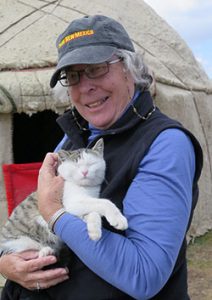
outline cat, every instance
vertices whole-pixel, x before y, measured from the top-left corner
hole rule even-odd
[[[95,241],[100,240],[102,232],[101,219],[104,216],[111,225],[117,229],[124,230],[128,227],[127,219],[122,215],[120,211],[110,200],[106,199],[98,198],[99,196],[101,185],[105,178],[106,163],[103,156],[104,148],[104,143],[101,137],[91,149],[84,148],[72,151],[61,150],[58,152],[59,164],[58,163],[57,173],[64,178],[64,187],[62,199],[63,206],[65,207],[66,211],[86,221],[89,238]],[[47,222],[43,219],[38,210],[36,191],[30,195],[16,207],[1,231],[0,242],[0,251],[6,253],[17,252],[27,250],[38,250],[40,257],[58,253],[63,246],[62,241],[49,230]]]

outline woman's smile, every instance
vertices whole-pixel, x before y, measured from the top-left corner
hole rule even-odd
[[[109,97],[107,96],[103,98],[101,98],[101,99],[89,104],[86,104],[87,107],[91,109],[100,107],[100,106],[106,102]]]

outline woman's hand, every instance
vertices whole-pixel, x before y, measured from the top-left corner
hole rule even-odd
[[[68,274],[68,270],[64,268],[59,268],[47,270],[42,270],[43,267],[56,263],[56,257],[52,256],[49,256],[38,258],[38,251],[24,251],[26,252],[8,254],[4,255],[0,258],[0,272],[7,278],[18,283],[22,286],[28,289],[33,290],[38,288],[43,289],[53,286],[69,278]]]
[[[40,212],[44,219],[48,222],[54,213],[64,206],[61,203],[64,181],[63,178],[59,176],[56,176],[56,171],[58,163],[58,155],[55,153],[48,153],[45,158],[39,173],[37,194],[38,200],[38,207]]]

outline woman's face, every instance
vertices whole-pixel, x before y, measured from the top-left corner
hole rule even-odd
[[[131,99],[134,93],[134,82],[130,74],[124,70],[123,62],[122,61],[109,65],[109,72],[101,77],[100,78],[90,79],[82,72],[80,76],[80,82],[76,85],[69,87],[69,94],[70,94],[72,103],[84,119],[85,119],[95,127],[101,129],[107,129],[118,119]],[[74,65],[71,70],[82,70],[88,65]]]

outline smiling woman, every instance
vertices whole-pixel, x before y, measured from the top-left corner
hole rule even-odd
[[[140,54],[136,52],[133,44],[124,27],[115,20],[103,15],[95,15],[76,19],[70,23],[66,29],[57,39],[58,55],[58,63],[50,82],[52,88],[59,82],[65,85],[71,99],[72,107],[57,120],[67,137],[57,149],[70,150],[90,149],[100,141],[104,146],[101,152],[106,163],[106,173],[100,188],[100,199],[95,199],[98,208],[89,206],[89,213],[84,212],[83,218],[87,223],[92,215],[92,233],[101,223],[101,216],[106,216],[103,220],[103,229],[96,242],[90,240],[85,229],[85,222],[71,211],[61,201],[61,195],[66,196],[66,203],[83,203],[79,192],[67,190],[59,174],[58,157],[55,153],[47,153],[39,174],[37,195],[39,212],[56,236],[62,240],[73,253],[72,260],[67,266],[72,276],[68,279],[54,274],[57,270],[48,271],[42,270],[44,262],[39,259],[34,263],[37,267],[38,272],[29,267],[24,269],[17,275],[8,267],[15,254],[4,255],[0,260],[0,269],[13,281],[7,281],[6,294],[14,287],[14,281],[20,284],[15,286],[21,293],[25,291],[22,286],[30,290],[34,288],[39,289],[39,297],[45,294],[54,299],[99,300],[136,299],[187,300],[186,247],[186,235],[198,197],[198,181],[202,167],[202,150],[196,138],[178,122],[161,113],[154,103],[149,91],[152,78]],[[87,186],[88,162],[82,167],[80,158],[79,165],[71,175],[78,175],[79,169],[82,180]],[[110,203],[116,210],[115,216],[107,206],[103,214],[101,203]],[[125,226],[128,222],[129,227],[119,225],[120,210],[124,214]],[[93,30],[93,34],[74,36],[82,30]],[[30,279],[25,282],[23,274]],[[96,187],[94,178],[91,183]],[[90,202],[86,201],[85,208]]]
[[[152,299],[187,300],[186,247],[186,233],[190,224],[198,196],[198,181],[202,166],[202,152],[199,143],[193,134],[176,121],[161,112],[154,102],[170,116],[181,119],[190,128],[195,130],[203,144],[207,162],[209,157],[210,134],[206,144],[206,137],[210,123],[202,114],[210,111],[207,77],[199,67],[192,54],[180,37],[143,2],[125,0],[117,2],[118,9],[114,11],[114,1],[103,1],[93,0],[91,5],[85,6],[85,1],[73,0],[65,7],[58,1],[50,22],[49,13],[44,18],[37,18],[35,33],[44,33],[46,47],[47,31],[52,35],[53,29],[64,31],[57,39],[58,50],[58,62],[51,79],[51,88],[60,86],[59,78],[69,70],[77,77],[77,81],[71,77],[73,85],[61,88],[69,92],[68,106],[72,104],[57,120],[66,136],[56,149],[73,150],[84,148],[90,149],[100,139],[104,140],[104,158],[106,162],[106,170],[105,179],[101,186],[100,198],[110,200],[117,206],[127,219],[129,226],[126,231],[121,232],[103,220],[102,236],[97,243],[89,240],[84,221],[67,212],[56,195],[63,192],[63,183],[57,175],[58,155],[50,153],[46,156],[39,178],[38,197],[38,205],[43,218],[50,224],[56,235],[66,243],[72,253],[72,261],[67,266],[70,270],[71,277],[65,281],[60,269],[45,270],[44,266],[51,264],[54,257],[35,258],[37,254],[23,253],[17,256],[12,253],[0,257],[0,271],[8,277],[5,293],[17,292],[23,295],[26,291],[29,297],[41,300],[42,295],[49,295],[44,299],[73,299],[77,300],[110,299]],[[151,77],[140,57],[138,50],[145,51],[145,60],[154,70],[156,82],[156,97],[152,99],[149,89]],[[91,71],[88,67],[105,64],[120,57],[124,59],[108,66],[108,72],[97,78],[89,78]],[[204,178],[201,182],[201,201],[210,202],[210,190],[204,184],[210,181],[210,170],[207,163],[204,167]],[[131,36],[132,41],[122,25],[113,19],[100,15],[91,15],[93,10],[104,10],[115,18],[123,21]],[[69,40],[60,47],[60,42],[72,34],[92,29],[94,34],[82,36]],[[42,63],[47,63],[51,60],[43,54],[43,46],[39,52]],[[71,23],[64,29],[64,21],[69,15]],[[39,15],[46,12],[46,8],[39,8]],[[16,72],[14,83],[14,87],[20,74]],[[200,217],[198,221],[205,223],[206,217]],[[29,74],[24,78],[26,86],[29,80]],[[30,59],[35,45],[33,38]],[[80,11],[90,15],[82,18]],[[16,36],[19,37],[26,33],[27,29]],[[75,193],[70,193],[70,197],[75,199]],[[10,51],[10,59],[15,54]],[[64,10],[68,13],[61,17]],[[29,106],[33,109],[33,100]],[[47,18],[50,26],[46,27]],[[38,24],[42,25],[38,32]],[[37,290],[32,292],[28,288]]]

